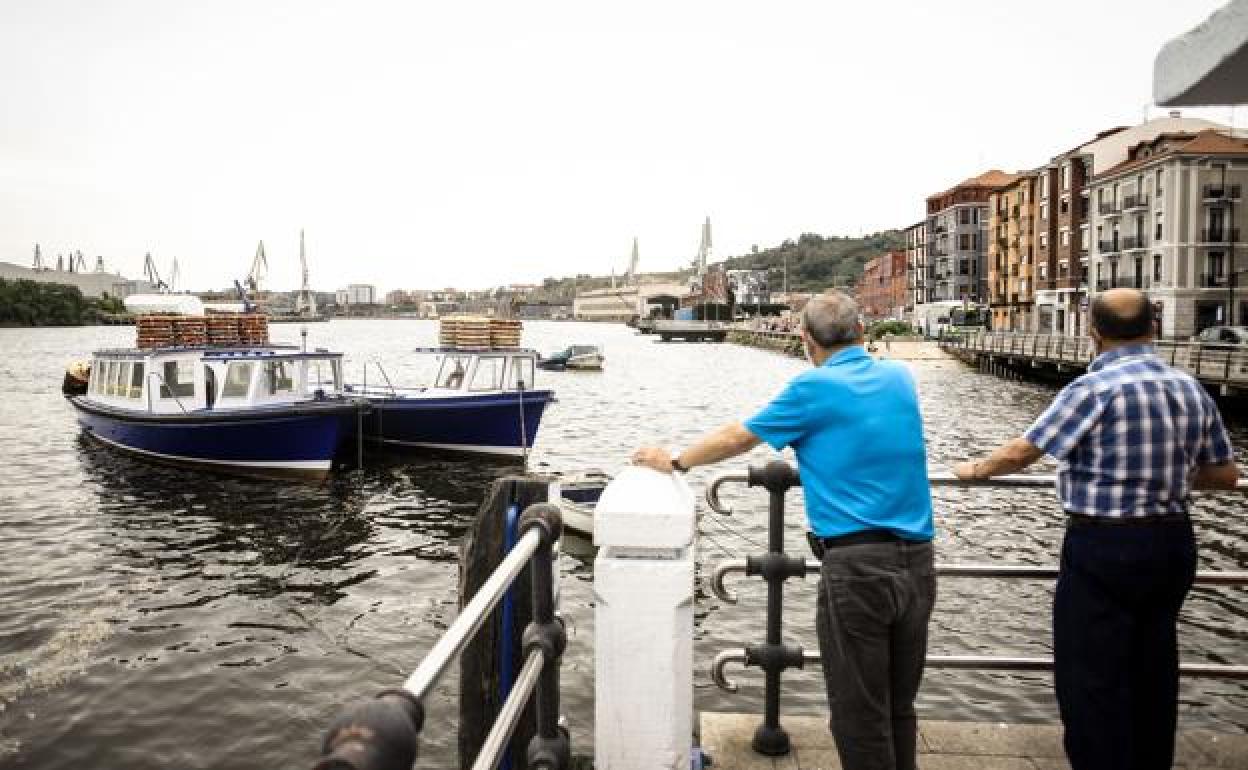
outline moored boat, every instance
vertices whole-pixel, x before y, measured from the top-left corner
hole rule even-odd
[[[292,347],[258,345],[225,348],[187,347],[100,350],[93,355],[86,393],[69,397],[84,431],[101,442],[152,459],[243,475],[321,477],[329,473],[335,460],[353,445],[356,424],[366,404],[342,396],[341,354],[326,351],[304,352]]]
[[[538,365],[541,369],[558,371],[569,369],[587,371],[597,371],[602,370],[605,358],[600,347],[596,345],[573,345],[563,350],[542,358],[538,361]]]
[[[519,348],[468,350],[456,347],[420,348],[416,353],[442,356],[438,372],[432,386],[419,388],[350,386],[353,392],[366,398],[371,408],[364,418],[364,440],[397,449],[417,449],[523,457],[533,444],[546,406],[554,399],[553,391],[533,389],[536,352]]]

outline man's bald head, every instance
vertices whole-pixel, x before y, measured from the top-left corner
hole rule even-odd
[[[1139,290],[1128,288],[1116,288],[1098,294],[1091,302],[1090,315],[1092,329],[1103,339],[1109,342],[1132,341],[1153,337],[1153,308],[1146,295]]]

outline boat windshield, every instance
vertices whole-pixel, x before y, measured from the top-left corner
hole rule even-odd
[[[510,373],[510,387],[521,390],[530,389],[534,386],[534,360],[527,356],[513,356],[511,360]]]
[[[570,349],[570,354],[574,356],[594,354],[598,352],[597,346],[587,345],[573,345]]]
[[[459,389],[463,387],[468,368],[472,357],[468,355],[447,355],[443,360],[435,382],[435,387],[445,389]]]
[[[327,394],[340,392],[341,388],[341,375],[340,362],[335,359],[308,359],[306,363],[306,392],[310,395],[320,392]]]

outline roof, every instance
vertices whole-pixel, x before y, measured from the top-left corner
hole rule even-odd
[[[976,176],[969,178],[946,190],[928,196],[926,200],[930,202],[951,194],[961,189],[976,188],[985,188],[994,189],[1010,183],[1016,179],[1017,175],[1004,172],[996,169],[992,169]]]
[[[1131,148],[1131,158],[1093,177],[1094,182],[1163,160],[1183,155],[1248,155],[1248,140],[1236,138],[1214,130],[1204,130],[1194,134],[1163,134],[1150,141],[1142,142]],[[1163,151],[1141,155],[1141,149],[1147,146],[1156,145],[1164,142],[1173,142],[1173,144]]]

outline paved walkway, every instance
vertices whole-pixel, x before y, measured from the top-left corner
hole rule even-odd
[[[1022,725],[926,721],[920,723],[919,770],[1068,770],[1061,746],[1060,727],[1053,725]],[[758,755],[749,747],[754,730],[761,721],[761,715],[705,712],[700,715],[701,748],[712,758],[712,770],[840,770],[841,766],[824,717],[782,716],[781,723],[789,734],[794,749],[787,756],[774,759]],[[1248,735],[1193,730],[1179,733],[1175,770],[1248,769]]]

